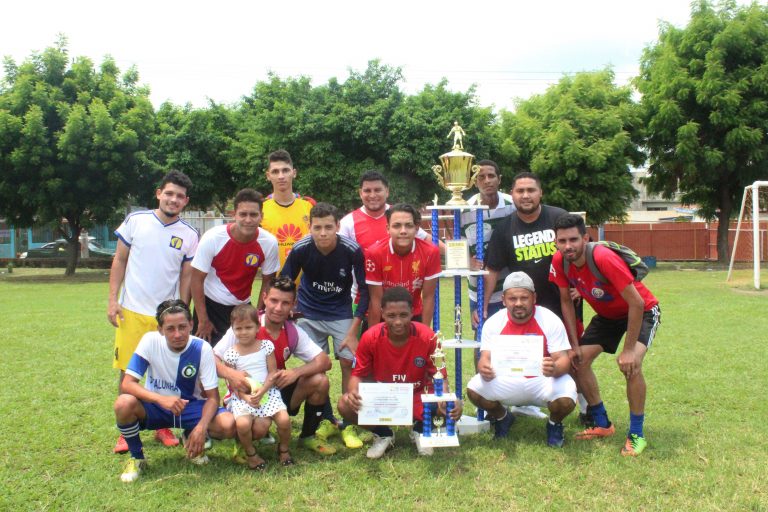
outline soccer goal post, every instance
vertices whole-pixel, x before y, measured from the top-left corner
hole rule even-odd
[[[768,181],[755,181],[753,184],[745,187],[738,220],[734,240],[727,278],[727,282],[731,280],[734,264],[737,258],[737,253],[741,230],[748,230],[750,226],[746,226],[742,229],[742,224],[746,224],[745,220],[752,219],[752,226],[751,240],[752,250],[751,258],[753,266],[753,284],[756,289],[760,289],[760,281],[761,259],[762,253],[761,249],[760,210],[768,205]]]

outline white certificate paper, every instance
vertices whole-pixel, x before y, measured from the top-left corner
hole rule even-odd
[[[491,364],[497,376],[505,375],[509,376],[530,377],[542,376],[543,350],[543,336],[537,335],[497,335],[490,338]]]
[[[377,383],[359,383],[359,393],[362,398],[362,406],[358,414],[358,425],[413,425],[413,384]]]

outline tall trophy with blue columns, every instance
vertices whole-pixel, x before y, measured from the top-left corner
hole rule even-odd
[[[454,393],[445,393],[443,370],[446,368],[446,356],[442,349],[443,338],[441,332],[435,334],[436,342],[435,352],[429,356],[437,370],[433,377],[433,393],[420,395],[423,405],[423,420],[422,432],[417,441],[420,447],[444,447],[459,446],[459,442],[455,422],[450,415],[458,396]],[[445,417],[438,415],[432,409],[432,405],[445,402]],[[445,424],[445,430],[440,429]]]
[[[437,245],[440,237],[440,221],[452,224],[453,237],[444,241],[446,246],[445,265],[440,277],[453,277],[454,287],[454,305],[453,309],[454,329],[453,337],[444,341],[441,346],[455,349],[455,390],[457,397],[461,400],[463,387],[462,368],[462,350],[478,350],[484,320],[481,315],[475,340],[464,338],[462,318],[462,276],[477,276],[477,301],[478,311],[484,311],[484,282],[481,276],[488,273],[484,270],[471,270],[470,265],[469,248],[468,241],[461,238],[461,212],[468,210],[476,212],[476,234],[477,239],[476,258],[483,261],[483,210],[487,210],[489,206],[477,204],[470,205],[462,198],[462,192],[470,189],[474,184],[480,167],[474,164],[475,155],[464,151],[464,139],[467,135],[458,122],[454,122],[448,136],[453,138],[452,150],[439,156],[441,165],[434,165],[432,169],[440,185],[451,193],[451,197],[444,205],[440,205],[437,195],[433,205],[426,208],[431,211],[432,240]],[[489,430],[489,423],[483,420],[484,411],[478,410],[477,417],[463,415],[457,428],[461,435]],[[433,325],[435,332],[440,331],[440,282],[435,292],[435,303]]]

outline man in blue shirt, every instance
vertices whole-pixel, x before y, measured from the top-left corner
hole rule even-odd
[[[354,277],[358,283],[365,283],[364,257],[362,249],[356,242],[338,233],[341,214],[337,208],[327,203],[319,203],[310,210],[310,235],[295,243],[280,274],[295,280],[301,274],[298,292],[298,311],[301,317],[297,322],[322,349],[329,353],[328,337],[333,339],[335,357],[340,361],[342,373],[342,392],[346,392],[358,342],[357,335],[368,308],[369,297],[367,286],[360,287],[358,307],[353,315],[351,291]],[[352,428],[342,429],[342,436],[348,448],[358,448],[363,445]],[[321,425],[317,435],[321,440],[337,432],[331,424]],[[323,417],[333,421],[329,403]]]

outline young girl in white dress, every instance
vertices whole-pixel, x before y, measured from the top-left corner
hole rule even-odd
[[[268,340],[259,340],[257,336],[260,326],[257,310],[252,305],[239,305],[231,312],[231,325],[238,342],[224,353],[223,362],[236,370],[245,371],[251,380],[263,384],[251,394],[234,392],[229,406],[235,418],[238,438],[246,454],[248,468],[261,471],[265,469],[267,463],[258,454],[254,447],[254,440],[258,440],[267,435],[272,419],[276,425],[279,439],[278,454],[281,465],[287,466],[294,463],[289,450],[291,431],[290,419],[280,393],[273,385],[275,373],[277,369],[273,343]]]

